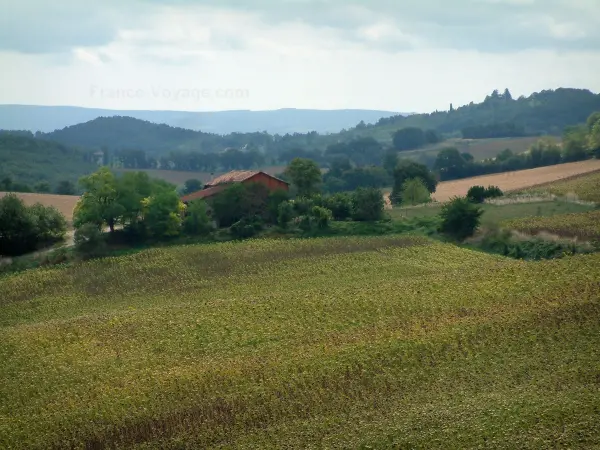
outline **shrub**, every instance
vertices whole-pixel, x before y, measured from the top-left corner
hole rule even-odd
[[[295,216],[294,206],[292,202],[286,201],[279,204],[278,211],[277,222],[280,227],[284,229],[287,228],[289,223]]]
[[[98,226],[92,223],[86,223],[76,229],[74,237],[75,250],[78,255],[84,259],[88,259],[103,256],[106,254],[107,247],[104,235]]]
[[[401,191],[402,205],[416,205],[426,203],[431,201],[430,193],[423,181],[419,178],[414,178],[406,180],[403,184]]]
[[[502,190],[497,186],[493,186],[489,185],[485,190],[485,198],[493,198],[502,197],[504,194]]]
[[[311,216],[310,214],[311,221],[314,225],[315,228],[319,229],[323,229],[327,228],[332,217],[332,214],[330,210],[323,207],[318,206],[314,206],[311,211]]]
[[[442,222],[440,226],[440,231],[450,237],[459,241],[461,241],[474,234],[480,223],[480,219],[483,212],[479,207],[474,204],[467,198],[459,197],[455,197],[448,203],[443,206],[441,212]]]
[[[234,237],[239,239],[243,239],[252,237],[256,235],[262,228],[262,223],[259,217],[256,216],[252,217],[245,217],[241,219],[235,223],[230,227],[230,234]]]
[[[467,195],[467,199],[475,203],[483,203],[486,197],[486,189],[482,186],[476,185],[478,186],[473,186],[468,190]]]
[[[209,218],[205,201],[200,198],[189,203],[183,223],[183,228],[185,233],[191,235],[208,235],[212,229],[211,219]]]
[[[42,244],[49,243],[62,239],[66,231],[66,219],[54,207],[45,207],[38,204],[28,207],[15,194],[9,194],[0,199],[0,254],[7,256],[18,256],[36,250]]]
[[[351,194],[352,210],[352,219],[358,221],[375,221],[383,219],[384,207],[384,200],[381,190],[373,188],[358,188]]]
[[[331,211],[332,215],[335,220],[344,220],[351,217],[352,211],[352,200],[350,195],[346,193],[338,193],[324,199],[324,206]]]

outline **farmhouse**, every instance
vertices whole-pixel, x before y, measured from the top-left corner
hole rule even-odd
[[[206,199],[217,194],[230,185],[236,183],[257,183],[265,185],[269,190],[274,191],[281,189],[282,190],[289,191],[289,184],[286,182],[264,172],[260,171],[240,170],[235,170],[217,177],[206,184],[202,190],[184,196],[180,199],[186,204],[191,201],[197,199]]]

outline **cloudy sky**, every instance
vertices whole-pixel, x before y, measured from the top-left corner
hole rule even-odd
[[[425,112],[481,100],[494,89],[510,88],[514,96],[557,87],[578,87],[600,92],[600,0],[169,0],[0,0],[0,103],[89,106],[120,109],[217,110],[237,109],[316,108],[323,109],[354,108]]]

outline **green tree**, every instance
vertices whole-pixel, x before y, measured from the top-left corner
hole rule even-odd
[[[438,152],[434,165],[434,170],[439,171],[441,179],[449,179],[463,176],[465,171],[465,167],[467,163],[457,148],[449,147]]]
[[[175,191],[162,191],[146,199],[142,202],[144,206],[144,223],[151,236],[157,239],[162,239],[176,236],[180,234],[182,219],[182,214],[185,208],[179,197]]]
[[[59,182],[55,191],[56,194],[63,195],[75,195],[76,193],[76,187],[74,183],[68,180],[64,180]]]
[[[374,221],[381,220],[383,217],[385,204],[382,191],[374,188],[358,188],[351,194],[352,210],[352,219],[358,221]]]
[[[420,178],[427,188],[430,193],[434,193],[438,182],[433,173],[424,165],[408,160],[401,160],[400,162],[394,171],[394,186],[390,198],[393,203],[398,204],[402,204],[402,187],[405,181],[409,179]]]
[[[36,183],[33,188],[35,192],[42,193],[49,193],[51,190],[50,182],[49,184],[47,181],[41,181],[37,183]]]
[[[393,149],[388,149],[385,153],[382,165],[385,170],[392,176],[393,172],[397,165],[399,160],[398,158],[398,154],[397,150]]]
[[[45,206],[39,203],[37,203],[28,208],[31,215],[34,221],[34,227],[36,238],[39,242],[55,242],[64,239],[67,229],[67,221],[63,214],[56,208],[52,206]]]
[[[184,186],[184,194],[190,194],[198,191],[203,189],[203,184],[201,180],[195,179],[189,179],[185,181]]]
[[[290,201],[286,201],[279,204],[278,209],[278,214],[277,223],[281,228],[286,229],[291,221],[295,216],[294,204]]]
[[[443,205],[441,213],[442,221],[440,227],[440,231],[444,234],[458,241],[461,241],[473,235],[479,226],[481,216],[484,211],[465,197],[455,197],[449,202]]]
[[[344,220],[351,217],[352,211],[352,198],[350,194],[346,193],[337,193],[325,198],[324,206],[332,212],[332,215],[335,220]]]
[[[205,201],[201,199],[197,199],[190,202],[187,207],[185,217],[183,223],[184,232],[190,235],[207,235],[212,229],[211,219],[209,217],[207,211],[207,206]]]
[[[298,196],[310,196],[318,193],[322,182],[322,173],[317,163],[309,159],[295,158],[289,164],[285,172],[297,190]]]
[[[80,178],[80,183],[85,191],[75,207],[74,214],[74,225],[77,228],[85,223],[95,223],[101,230],[107,225],[112,233],[116,225],[126,212],[126,208],[119,202],[119,197],[117,187],[117,181],[113,173],[107,167],[103,167],[91,175]]]
[[[402,201],[402,205],[416,205],[426,203],[431,201],[430,193],[426,186],[420,178],[413,178],[405,181],[402,187],[401,195]]]
[[[566,129],[563,138],[563,146],[562,157],[565,162],[579,161],[587,158],[588,137],[587,130],[584,126],[578,126],[576,127],[570,127]]]
[[[401,151],[416,149],[424,146],[427,142],[425,132],[421,128],[415,127],[406,127],[396,131],[393,135],[393,145],[396,150]]]

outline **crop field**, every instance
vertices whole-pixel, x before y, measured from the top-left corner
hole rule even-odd
[[[568,179],[554,182],[534,187],[525,191],[529,193],[548,193],[560,196],[573,196],[580,200],[600,203],[600,170],[591,173],[573,177]]]
[[[443,202],[448,200],[454,196],[464,196],[472,185],[484,185],[482,186],[494,185],[499,186],[503,191],[508,192],[520,190],[546,183],[554,182],[562,179],[600,170],[600,160],[596,159],[583,161],[517,171],[475,177],[443,182],[438,185],[436,192],[432,197],[439,202]]]
[[[414,150],[401,152],[400,157],[416,157],[426,155],[434,159],[439,151],[448,147],[456,147],[461,153],[467,152],[473,155],[474,159],[477,161],[496,157],[501,152],[506,149],[510,149],[513,153],[517,154],[525,152],[535,143],[539,140],[539,137],[522,137],[520,138],[505,138],[483,139],[450,139],[437,144]]]
[[[552,448],[597,448],[600,444],[600,253],[539,262],[524,262],[476,252],[418,237],[388,236],[384,237],[292,240],[263,240],[157,249],[65,267],[35,270],[0,278],[0,448],[173,448]]]
[[[70,223],[72,220],[73,210],[80,196],[30,193],[16,193],[16,195],[24,201],[26,205],[30,206],[36,203],[40,203],[46,206],[55,206],[67,219]],[[8,193],[0,192],[0,198]]]
[[[533,235],[543,232],[549,233],[563,237],[575,237],[583,239],[587,239],[600,240],[600,210],[596,210],[583,213],[578,213],[558,215],[547,217],[530,217],[512,220],[502,223],[502,226],[522,232]]]
[[[507,220],[531,217],[543,217],[574,213],[581,213],[593,210],[593,206],[571,202],[559,199],[530,202],[516,202],[496,205],[487,203],[479,205],[483,211],[481,222],[482,226],[490,226]],[[387,212],[394,219],[411,219],[417,217],[428,217],[439,215],[443,206],[439,204],[429,204],[423,206],[399,208],[394,208]]]

